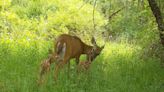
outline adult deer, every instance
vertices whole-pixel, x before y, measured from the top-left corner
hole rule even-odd
[[[81,41],[81,39],[76,36],[72,36],[67,34],[63,34],[61,35],[57,38],[55,42],[56,42],[55,46],[54,47],[55,50],[51,56],[49,60],[50,65],[55,57],[55,59],[58,57],[55,69],[55,77],[54,77],[56,81],[58,74],[59,70],[66,64],[68,63],[68,71],[70,67],[70,59],[74,58],[76,59],[76,63],[78,66],[80,56],[83,54],[86,54],[87,56],[87,60],[89,60],[89,56],[92,61],[101,53],[101,52],[104,47],[105,46],[99,47],[96,43],[96,42],[94,38],[93,37],[91,41],[93,45],[93,46],[88,45]],[[90,55],[90,53],[92,50],[92,55]]]

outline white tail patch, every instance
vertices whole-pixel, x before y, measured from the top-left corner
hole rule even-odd
[[[66,51],[66,43],[63,44],[62,53],[62,57],[63,59]]]
[[[62,47],[62,49],[60,55],[60,59],[62,59],[63,60],[65,55],[66,49],[66,43],[64,43]]]
[[[60,45],[60,41],[59,43],[58,41],[56,51],[58,52],[60,50],[58,49]]]
[[[60,42],[58,42],[57,47],[60,45]]]

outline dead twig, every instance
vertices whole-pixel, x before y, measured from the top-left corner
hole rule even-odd
[[[109,20],[118,13],[126,7],[122,7],[122,8],[111,14],[108,18]]]

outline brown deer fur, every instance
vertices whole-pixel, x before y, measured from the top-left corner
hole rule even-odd
[[[76,36],[72,36],[67,34],[63,34],[59,36],[55,42],[56,42],[55,47],[54,45],[55,52],[54,50],[54,55],[52,54],[51,58],[50,56],[50,61],[51,61],[53,57],[54,60],[54,56],[57,55],[60,61],[58,61],[57,65],[56,63],[55,72],[55,77],[54,77],[56,81],[58,74],[59,70],[66,64],[68,63],[68,74],[69,72],[70,64],[69,64],[70,59],[74,58],[76,59],[76,63],[78,66],[80,56],[83,54],[86,54],[87,56],[87,60],[89,60],[90,51],[93,51],[93,55],[91,55],[91,60],[94,60],[100,53],[104,47],[105,46],[101,47],[97,46],[96,42],[94,38],[92,38],[92,42],[93,46],[88,45],[81,41],[81,39]]]

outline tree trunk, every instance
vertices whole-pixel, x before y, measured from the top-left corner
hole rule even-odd
[[[158,25],[159,32],[161,41],[161,43],[164,47],[164,23],[162,17],[161,12],[158,6],[157,7],[157,2],[156,4],[155,0],[148,0],[150,6],[154,16],[155,16],[156,21]]]

